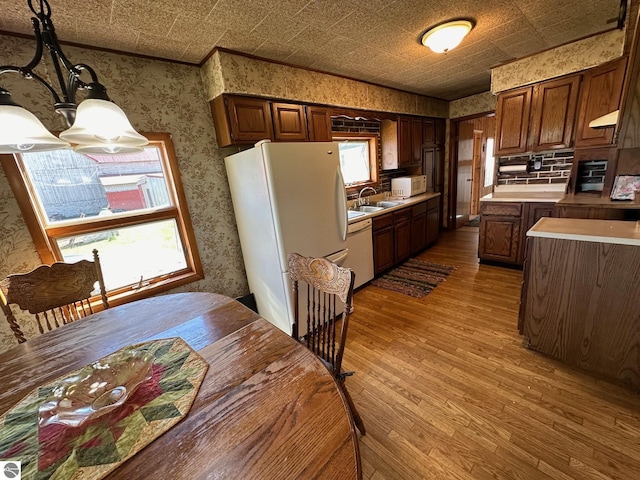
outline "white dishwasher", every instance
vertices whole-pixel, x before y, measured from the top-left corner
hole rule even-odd
[[[373,279],[374,275],[372,235],[372,220],[369,218],[349,224],[347,232],[346,246],[348,249],[348,254],[342,266],[344,266],[352,269],[356,274],[354,288],[358,287]]]

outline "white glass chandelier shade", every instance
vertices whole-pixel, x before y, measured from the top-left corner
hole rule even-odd
[[[78,145],[73,147],[75,152],[82,154],[121,154],[138,153],[144,150],[144,146],[128,146],[120,144],[110,144],[98,143],[100,144],[88,145]]]
[[[60,138],[70,143],[77,144],[73,149],[79,152],[90,153],[128,153],[142,151],[142,147],[149,143],[147,139],[135,130],[122,110],[116,105],[110,101],[98,99],[86,99],[78,105],[75,121],[71,127],[60,134]]]
[[[425,33],[422,38],[422,44],[428,47],[435,53],[446,53],[459,45],[464,38],[472,29],[473,25],[470,21],[464,20],[456,20],[436,26]]]
[[[69,143],[56,137],[50,133],[38,119],[37,117],[22,107],[15,105],[0,105],[0,153],[7,154],[44,151],[68,148],[72,148]]]

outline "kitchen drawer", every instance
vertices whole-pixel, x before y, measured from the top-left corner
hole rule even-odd
[[[513,216],[521,217],[522,209],[522,203],[513,203],[491,202],[483,202],[481,204],[480,211],[481,215],[490,215]]]
[[[425,214],[427,210],[427,202],[422,202],[421,204],[415,205],[411,207],[412,216],[414,217],[423,214]]]
[[[394,223],[407,222],[411,220],[412,214],[411,208],[404,208],[406,209],[399,210],[395,212],[394,213]]]
[[[440,197],[434,197],[426,202],[427,204],[427,209],[431,210],[431,209],[435,208],[439,208]]]
[[[373,230],[377,230],[394,225],[393,224],[393,213],[373,217]]]

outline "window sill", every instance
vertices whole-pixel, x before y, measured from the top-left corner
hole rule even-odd
[[[189,272],[171,277],[164,280],[160,281],[137,288],[131,287],[127,289],[117,291],[112,294],[108,294],[109,305],[112,307],[153,296],[196,281],[203,279],[204,275],[199,274],[195,272]]]

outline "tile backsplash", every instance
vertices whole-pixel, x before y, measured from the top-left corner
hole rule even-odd
[[[538,153],[498,158],[498,171],[496,185],[502,185],[565,184],[569,178],[574,156],[573,150],[565,150],[554,152]]]

